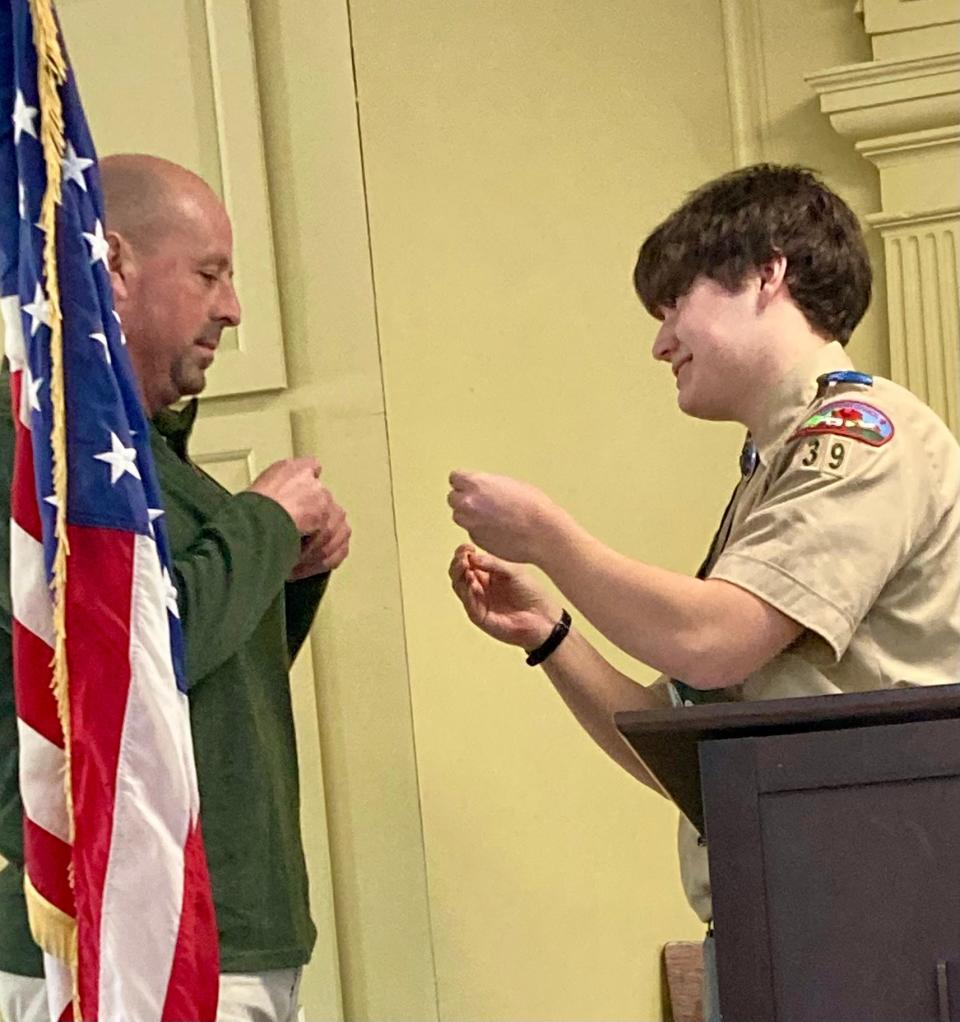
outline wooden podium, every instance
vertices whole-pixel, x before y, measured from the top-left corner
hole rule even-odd
[[[708,704],[672,710],[618,713],[616,725],[679,807],[708,839],[723,1022],[960,1022],[960,685],[764,702]]]

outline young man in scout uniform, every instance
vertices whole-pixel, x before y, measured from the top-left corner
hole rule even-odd
[[[196,413],[195,400],[178,413],[168,406],[201,391],[224,329],[239,323],[240,307],[233,285],[231,224],[224,207],[206,184],[186,169],[152,156],[109,156],[101,163],[112,288],[145,411],[153,418],[152,448],[162,489],[185,645],[191,718],[205,843],[219,932],[221,973],[218,1022],[291,1022],[297,1016],[299,977],[315,942],[300,829],[297,757],[287,669],[309,630],[332,569],[348,555],[350,532],[344,513],[320,479],[315,458],[292,458],[270,465],[245,491],[233,496],[188,461],[187,444]],[[0,1019],[4,1022],[38,1022],[48,1017],[41,954],[30,938],[23,892],[22,809],[17,778],[17,725],[13,699],[9,573],[9,499],[13,436],[6,371],[0,379],[0,603],[0,851],[9,862],[0,872]]]
[[[672,367],[680,409],[697,418],[740,422],[749,430],[741,459],[742,476],[696,579],[621,556],[591,535],[540,490],[510,478],[475,472],[453,472],[449,504],[475,545],[459,546],[450,565],[452,583],[471,621],[492,637],[529,650],[528,663],[540,665],[581,724],[610,756],[645,783],[651,780],[612,724],[614,711],[660,707],[708,698],[754,700],[956,682],[960,677],[960,447],[939,418],[909,392],[889,381],[856,372],[843,348],[870,301],[871,273],[860,229],[848,206],[805,169],[762,165],[733,172],[702,187],[656,229],[642,246],[635,270],[635,288],[648,311],[661,321],[652,356]],[[510,561],[534,564],[549,576],[574,607],[620,648],[664,675],[644,688],[618,671],[572,626],[568,615],[520,568]],[[680,847],[685,890],[702,920],[712,918],[705,855],[692,826],[681,820]]]

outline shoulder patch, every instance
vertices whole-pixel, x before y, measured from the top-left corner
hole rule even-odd
[[[789,441],[803,437],[821,434],[834,434],[852,438],[877,448],[888,442],[894,434],[894,426],[887,416],[872,405],[852,400],[840,400],[828,403],[815,411],[789,436]]]

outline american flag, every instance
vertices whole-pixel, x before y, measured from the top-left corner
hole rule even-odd
[[[149,431],[112,299],[98,166],[72,71],[64,64],[52,93],[38,86],[62,43],[49,0],[0,0],[0,284],[6,354],[10,363],[16,448],[11,504],[11,592],[27,893],[33,931],[43,949],[51,1017],[129,1022],[213,1020],[219,995],[216,927],[202,839],[176,598],[159,488],[150,453]],[[51,341],[57,324],[57,290],[61,315],[64,419],[66,568],[61,597],[52,596],[59,506],[54,480],[56,369]],[[55,209],[55,232],[40,226],[45,192],[60,165],[61,202]],[[59,682],[52,666],[58,638],[67,680]],[[44,263],[44,246],[53,232],[56,258]],[[61,599],[65,627],[54,613]]]

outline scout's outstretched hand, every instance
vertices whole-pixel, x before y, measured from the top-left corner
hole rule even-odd
[[[542,644],[550,634],[561,613],[560,608],[526,572],[514,565],[477,550],[472,545],[463,544],[455,551],[449,570],[452,586],[471,621],[485,633],[502,642],[532,650]]]
[[[513,562],[538,563],[541,551],[549,544],[551,533],[563,519],[565,512],[540,490],[531,485],[505,476],[479,472],[453,471],[449,478],[451,489],[447,499],[453,511],[453,521],[467,531],[472,541],[492,554]]]

